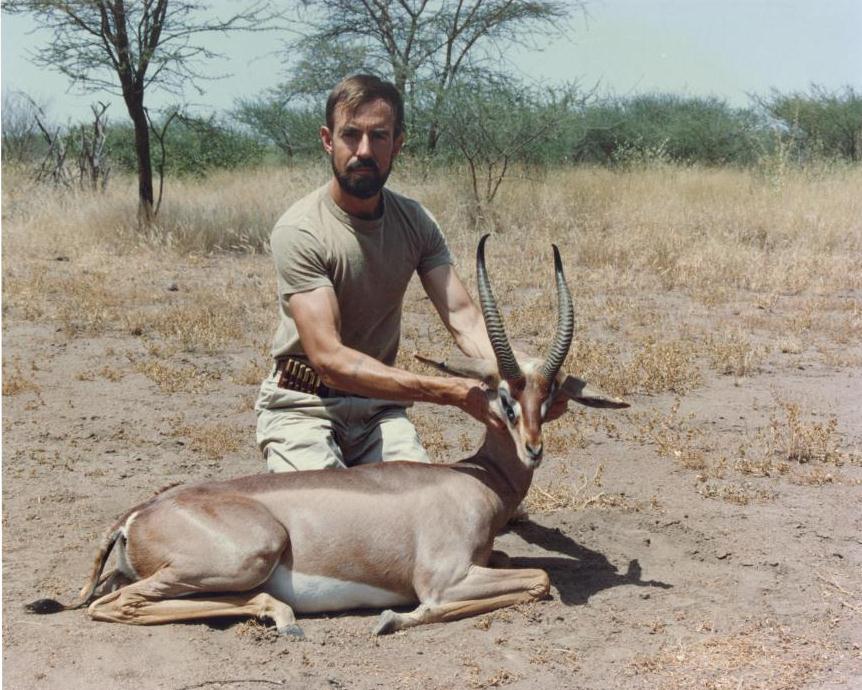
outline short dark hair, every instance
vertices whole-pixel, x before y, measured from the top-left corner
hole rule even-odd
[[[360,106],[380,98],[390,104],[395,114],[394,135],[398,136],[404,131],[404,106],[402,97],[397,88],[392,83],[369,74],[357,74],[342,79],[332,90],[327,100],[326,107],[326,124],[330,131],[334,131],[334,119],[336,108],[341,104],[348,114],[352,114]]]

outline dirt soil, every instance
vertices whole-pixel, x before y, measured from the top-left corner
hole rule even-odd
[[[550,599],[452,623],[428,625],[380,638],[371,635],[378,611],[302,618],[306,640],[285,639],[257,621],[232,621],[140,627],[91,622],[82,610],[39,616],[25,613],[23,604],[46,595],[69,600],[86,581],[98,538],[118,514],[166,484],[260,472],[264,467],[253,443],[255,385],[238,373],[259,355],[251,347],[173,356],[176,367],[194,366],[205,380],[197,389],[167,392],[139,367],[153,341],[121,328],[72,337],[55,323],[36,322],[11,309],[3,323],[3,680],[5,688],[145,688],[258,690],[269,687],[306,688],[848,688],[862,688],[862,470],[857,459],[862,440],[862,368],[829,366],[813,349],[789,356],[776,351],[753,374],[737,379],[710,370],[692,392],[632,396],[629,412],[576,411],[554,424],[560,433],[579,424],[578,443],[558,442],[535,477],[543,491],[533,496],[530,517],[497,540],[516,566],[545,568],[553,585]],[[775,396],[791,396],[836,425],[839,442],[831,462],[756,463],[756,452],[746,472],[735,469],[745,446],[785,423]],[[437,440],[429,446],[439,461],[441,449],[477,444],[482,430],[458,411],[415,407],[417,424]],[[182,294],[184,282],[213,268],[199,264],[175,270],[180,284],[165,288]],[[421,334],[427,312],[409,312],[407,329]],[[249,271],[269,274],[268,258],[248,258]],[[146,282],[166,286],[170,276],[154,274]],[[705,458],[701,466],[684,462],[686,455]],[[22,382],[6,393],[13,374]]]

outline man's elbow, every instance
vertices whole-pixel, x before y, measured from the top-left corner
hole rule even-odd
[[[338,384],[342,373],[342,368],[337,353],[323,352],[307,353],[309,361],[324,385],[332,387]]]

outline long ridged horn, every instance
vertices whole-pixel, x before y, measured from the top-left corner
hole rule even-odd
[[[554,254],[555,276],[557,291],[558,313],[558,321],[556,333],[550,352],[542,366],[541,374],[549,382],[553,381],[567,356],[573,336],[574,324],[574,319],[572,297],[565,280],[560,253],[556,245],[552,245]]]
[[[480,240],[477,251],[477,280],[480,303],[488,335],[496,357],[501,376],[508,381],[520,380],[523,376],[505,333],[504,328],[490,284],[485,266],[484,245],[490,234],[486,234]]]

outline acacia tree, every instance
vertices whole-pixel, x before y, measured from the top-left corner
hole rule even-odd
[[[234,119],[246,127],[256,136],[272,143],[291,161],[296,154],[319,150],[319,126],[324,117],[323,103],[332,85],[333,78],[366,68],[366,53],[362,47],[327,44],[310,46],[306,42],[304,54],[295,62],[291,79],[251,99],[237,99],[232,114]]]
[[[8,0],[3,3],[3,11],[32,14],[40,26],[52,32],[51,42],[38,49],[32,59],[35,64],[57,70],[72,80],[73,85],[87,91],[107,90],[121,95],[133,125],[138,179],[138,215],[141,222],[148,224],[154,218],[152,164],[150,154],[150,135],[145,96],[154,87],[178,94],[204,77],[200,70],[200,61],[219,55],[198,41],[202,34],[217,32],[267,30],[280,15],[267,1],[261,0],[224,19],[206,17],[207,3],[190,0]]]
[[[308,30],[303,37],[289,44],[290,55],[320,54],[320,47],[339,43],[361,51],[364,63],[354,65],[390,77],[409,102],[415,101],[421,89],[423,95],[431,94],[425,147],[433,153],[440,133],[440,114],[452,86],[467,66],[478,67],[485,60],[504,57],[505,48],[514,44],[535,46],[537,38],[562,32],[568,20],[584,4],[575,0],[305,0],[307,14],[303,17]],[[330,74],[330,79],[344,75]]]
[[[42,150],[42,142],[39,137],[37,119],[41,116],[44,120],[44,109],[25,93],[18,91],[4,91],[2,95],[2,107],[0,111],[2,115],[2,154],[4,165],[10,162],[23,163],[31,162],[37,158]]]
[[[755,99],[761,109],[783,125],[789,135],[799,148],[808,155],[815,153],[854,162],[862,161],[862,94],[849,85],[836,91],[832,91],[822,86],[813,84],[809,93],[802,92],[782,93],[774,89],[769,97]]]
[[[472,189],[471,215],[474,222],[489,218],[490,207],[513,164],[537,164],[558,153],[546,150],[548,144],[559,131],[569,113],[583,104],[590,94],[581,94],[574,84],[554,90],[539,90],[502,77],[487,79],[480,83],[472,80],[459,81],[452,85],[443,116],[448,125],[444,133],[444,142],[457,150],[465,162]]]
[[[245,126],[256,139],[266,141],[274,145],[288,161],[292,161],[297,154],[305,153],[310,150],[317,150],[319,145],[318,130],[323,117],[322,108],[316,108],[298,103],[295,94],[273,90],[267,94],[253,99],[241,99],[237,101],[232,115],[235,120]]]

